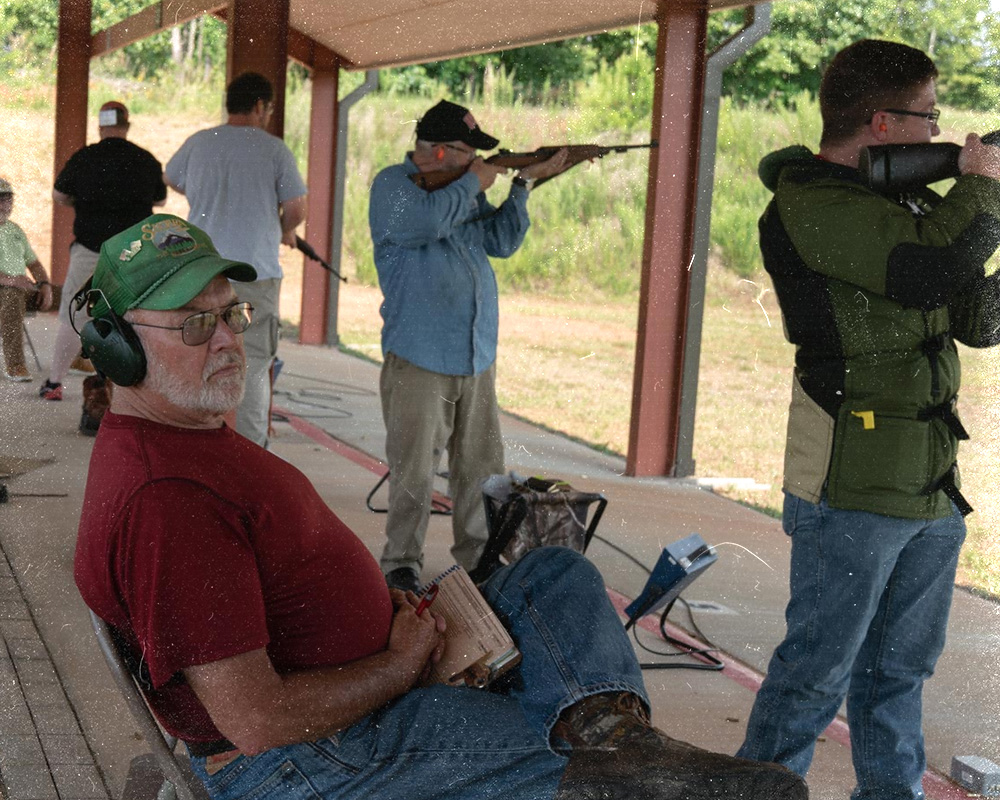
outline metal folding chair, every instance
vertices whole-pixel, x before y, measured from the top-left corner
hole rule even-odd
[[[200,780],[192,772],[186,755],[175,752],[177,739],[163,731],[152,714],[146,702],[137,679],[129,669],[120,651],[110,627],[90,610],[91,620],[101,649],[115,682],[120,690],[141,733],[150,748],[152,757],[162,781],[154,797],[160,800],[209,800],[208,794]],[[148,756],[142,756],[135,758],[130,766],[130,776],[122,800],[138,800],[141,790],[130,792],[130,786],[140,784],[139,780],[132,780],[134,773],[148,771]]]

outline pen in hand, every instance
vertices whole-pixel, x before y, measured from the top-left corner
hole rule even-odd
[[[437,596],[439,588],[439,584],[435,583],[428,588],[422,596],[416,608],[416,615],[421,615],[423,611],[431,605]]]

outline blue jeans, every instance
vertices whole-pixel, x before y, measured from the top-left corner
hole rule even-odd
[[[273,749],[256,756],[242,756],[211,777],[204,770],[204,758],[192,758],[192,766],[214,800],[362,800],[390,800],[516,798],[528,800],[553,798],[567,760],[549,749],[549,732],[562,710],[585,696],[606,691],[632,691],[648,705],[641,673],[622,624],[609,601],[599,572],[583,556],[562,547],[533,550],[518,562],[497,572],[484,587],[484,595],[510,630],[523,655],[520,666],[501,681],[503,686],[490,691],[442,686],[415,689],[331,738]]]
[[[944,644],[958,556],[965,534],[965,523],[955,508],[950,517],[934,520],[909,520],[870,513],[830,508],[824,499],[819,506],[786,493],[783,520],[784,529],[792,538],[790,598],[786,611],[787,635],[773,654],[749,719],[746,737],[738,756],[777,762],[804,776],[810,766],[816,739],[833,719],[845,697],[857,784],[851,800],[917,800],[924,797],[922,787],[925,759],[921,723],[923,682],[930,677]]]

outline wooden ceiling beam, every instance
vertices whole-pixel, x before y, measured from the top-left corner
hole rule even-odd
[[[227,3],[223,0],[161,0],[126,19],[93,34],[91,38],[91,58],[103,55],[205,14],[211,14],[225,22],[227,17]],[[340,68],[351,69],[352,63],[332,50],[295,29],[289,29],[288,57],[309,68],[330,71]]]
[[[329,72],[334,71],[339,68],[351,69],[352,64],[334,51],[295,29],[290,28],[288,34],[288,57],[308,68]]]
[[[137,13],[107,28],[92,35],[91,46],[91,58],[106,54],[143,39],[160,31],[166,30],[207,13],[214,13],[227,5],[224,0],[161,0]]]

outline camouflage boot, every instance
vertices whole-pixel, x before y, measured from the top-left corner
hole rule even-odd
[[[573,789],[579,797],[613,800],[642,797],[663,800],[807,800],[808,791],[802,778],[779,765],[742,759],[705,750],[672,738],[651,725],[640,699],[628,693],[607,693],[588,697],[567,709],[553,728],[552,735],[557,745],[560,739],[570,746],[570,763],[564,776],[567,786],[593,783],[597,794],[587,794],[578,788]],[[614,792],[612,776],[603,776],[608,771],[638,783],[624,794]]]

